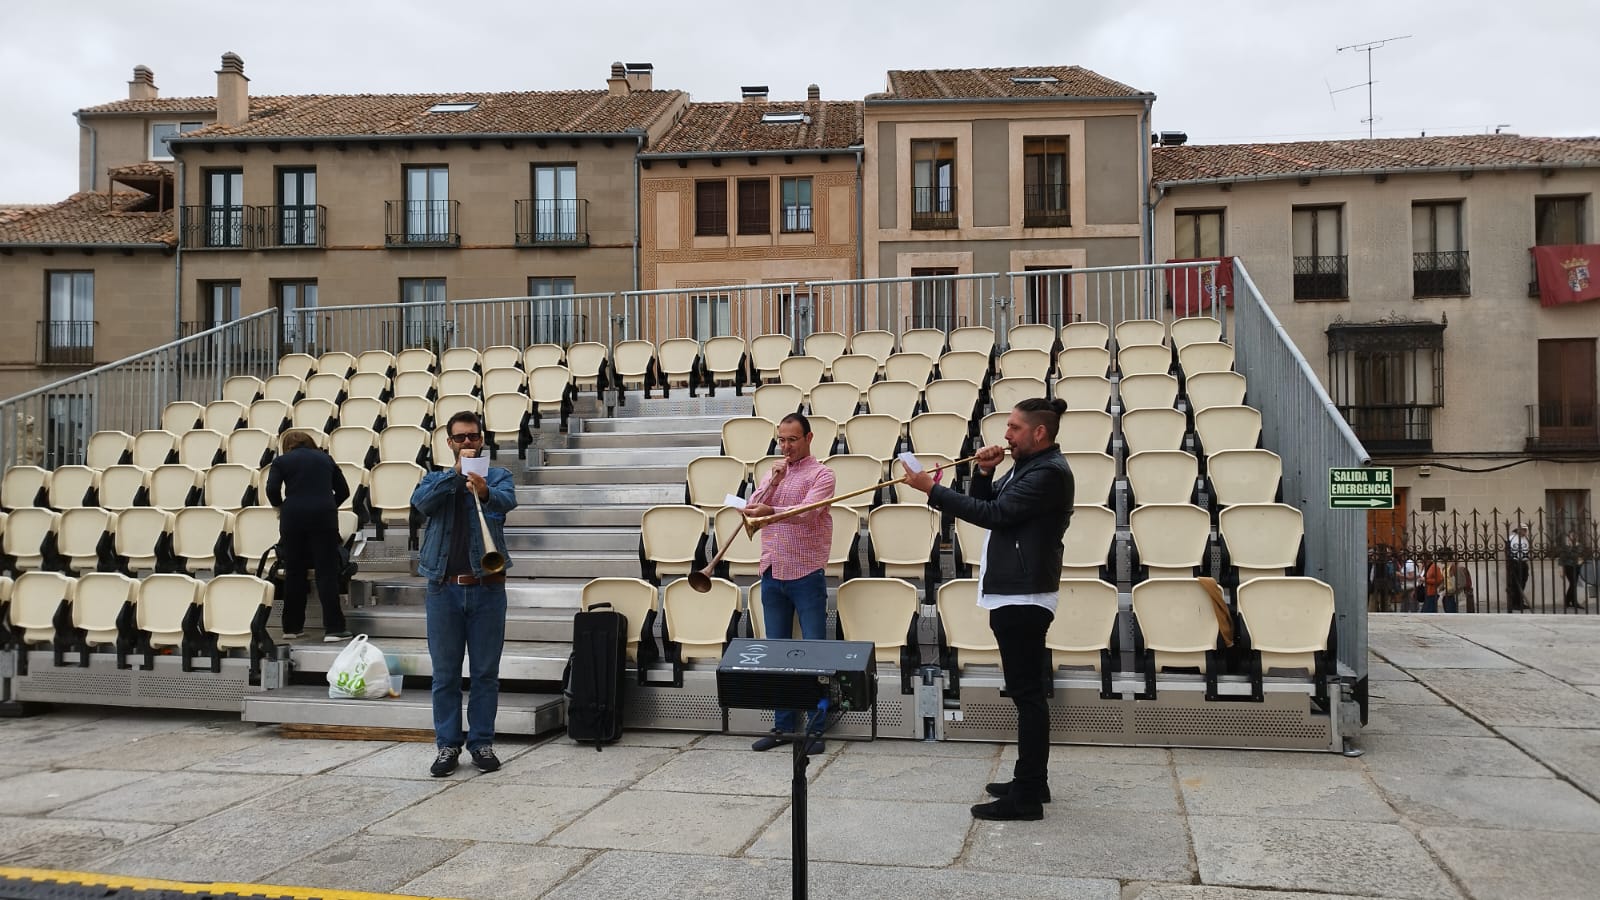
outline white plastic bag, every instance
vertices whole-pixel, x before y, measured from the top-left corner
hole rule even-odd
[[[387,697],[390,691],[388,667],[383,653],[370,642],[366,633],[354,637],[336,658],[326,677],[329,684],[329,697],[335,699],[375,699]]]

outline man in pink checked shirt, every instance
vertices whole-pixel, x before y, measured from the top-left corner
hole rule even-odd
[[[792,638],[792,620],[798,614],[803,639],[825,639],[827,612],[825,569],[831,545],[832,521],[830,510],[824,507],[762,527],[761,594],[766,637],[777,639]],[[753,494],[743,513],[749,517],[767,516],[834,496],[835,475],[811,454],[812,431],[806,416],[793,412],[782,419],[777,428],[776,443],[782,458],[776,462]],[[789,741],[779,735],[796,732],[796,711],[780,710],[775,713],[774,731],[753,742],[752,749],[761,753]],[[807,747],[807,753],[821,753],[824,743],[818,738]]]

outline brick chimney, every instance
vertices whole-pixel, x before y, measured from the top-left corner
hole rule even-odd
[[[248,79],[245,75],[242,59],[236,53],[228,52],[221,57],[221,67],[217,72],[217,107],[218,123],[229,126],[242,125],[248,118],[249,108]]]
[[[820,86],[814,83],[808,86],[807,91],[807,100],[811,102],[821,101]]]
[[[646,62],[626,63],[625,69],[626,77],[631,91],[649,91],[653,89],[653,64]]]
[[[606,81],[609,93],[613,96],[627,96],[631,91],[624,64],[620,61],[611,63],[610,74]]]
[[[767,103],[769,90],[768,85],[746,85],[741,87],[742,100],[747,103]]]
[[[158,98],[159,92],[154,80],[153,71],[144,65],[134,66],[132,79],[129,83],[128,100],[148,100]]]

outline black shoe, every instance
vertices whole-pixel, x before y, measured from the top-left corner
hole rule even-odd
[[[1011,794],[1013,782],[995,782],[986,785],[986,791],[991,797],[1004,798]],[[1046,784],[1039,799],[1041,803],[1048,803],[1052,802],[1050,790]]]
[[[445,777],[456,770],[461,751],[460,747],[439,747],[437,756],[430,769],[430,774],[434,777]]]
[[[347,631],[340,631],[326,633],[323,638],[323,643],[335,643],[350,640],[353,636],[351,632]]]
[[[825,740],[821,738],[815,738],[807,745],[806,752],[807,755],[819,755],[825,752],[826,748]]]
[[[496,771],[501,768],[501,763],[496,755],[492,745],[485,745],[478,748],[468,748],[474,766],[483,772],[488,773]]]
[[[1014,801],[1007,796],[988,803],[976,805],[971,808],[971,814],[975,819],[997,821],[1037,821],[1043,818],[1042,804],[1036,803],[1027,804]]]
[[[779,732],[775,731],[760,738],[753,742],[751,749],[756,752],[765,752],[779,746],[790,743],[789,738],[781,737]]]

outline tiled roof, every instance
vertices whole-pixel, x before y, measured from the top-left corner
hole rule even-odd
[[[170,97],[172,98],[126,99],[84,108],[79,110],[79,114],[144,114],[215,113],[217,106],[215,97]],[[278,98],[252,98],[252,104],[263,101]]]
[[[674,127],[646,155],[661,154],[844,149],[861,144],[862,137],[861,103],[850,101],[802,101],[798,102],[731,102],[690,104]],[[810,121],[791,124],[763,122],[763,116],[770,113],[804,113]]]
[[[172,209],[159,212],[146,210],[154,201],[150,195],[139,192],[86,192],[76,194],[60,203],[0,213],[0,245],[34,244],[82,245],[129,244],[174,245],[176,241]]]
[[[870,95],[867,100],[991,99],[1002,98],[1101,98],[1146,96],[1144,92],[1079,66],[1034,66],[981,69],[893,70],[889,72],[889,89],[886,93]],[[1026,79],[1050,79],[1056,80],[1041,82]]]
[[[1232,178],[1290,177],[1342,171],[1498,167],[1537,167],[1553,165],[1600,165],[1600,138],[1549,138],[1503,134],[1277,143],[1173,146],[1152,148],[1153,182],[1166,183]]]
[[[169,178],[173,176],[173,171],[168,165],[157,162],[142,162],[114,168],[109,171],[109,176],[114,180],[126,178],[136,179]]]

